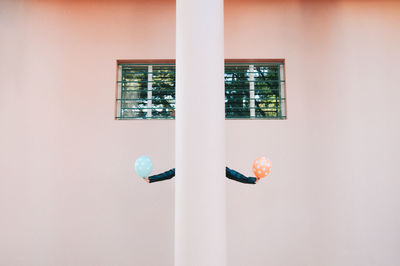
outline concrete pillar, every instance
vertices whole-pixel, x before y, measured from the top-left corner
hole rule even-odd
[[[226,222],[225,189],[224,124],[225,119],[224,96],[224,41],[223,0],[177,0],[176,65],[176,180],[175,203],[175,266],[226,266]]]

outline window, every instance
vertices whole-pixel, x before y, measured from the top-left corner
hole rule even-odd
[[[175,64],[119,64],[118,92],[117,105],[117,119],[173,119],[175,115]]]
[[[285,108],[284,77],[283,62],[270,62],[266,61],[253,63],[243,62],[229,62],[225,63],[225,117],[229,119],[286,119]],[[175,63],[118,63],[118,83],[117,110],[116,119],[175,119]]]

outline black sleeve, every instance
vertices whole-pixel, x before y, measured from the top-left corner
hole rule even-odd
[[[257,179],[254,177],[249,177],[245,176],[242,174],[234,170],[227,167],[226,168],[226,177],[233,180],[243,183],[252,184],[256,184]]]
[[[166,180],[173,178],[175,175],[175,168],[172,169],[167,171],[163,173],[157,175],[153,175],[148,177],[150,183],[155,182]]]

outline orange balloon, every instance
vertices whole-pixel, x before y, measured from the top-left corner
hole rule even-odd
[[[263,178],[267,176],[271,173],[271,161],[266,157],[259,157],[254,161],[252,169],[253,169],[253,172],[258,179]]]

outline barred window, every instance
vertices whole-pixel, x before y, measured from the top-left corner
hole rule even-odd
[[[283,62],[270,62],[240,63],[229,62],[225,64],[225,117],[228,119],[286,119],[285,107],[284,74],[284,67]],[[149,64],[139,63],[118,63],[118,81],[117,110],[116,119],[175,119],[175,63],[153,63]]]

